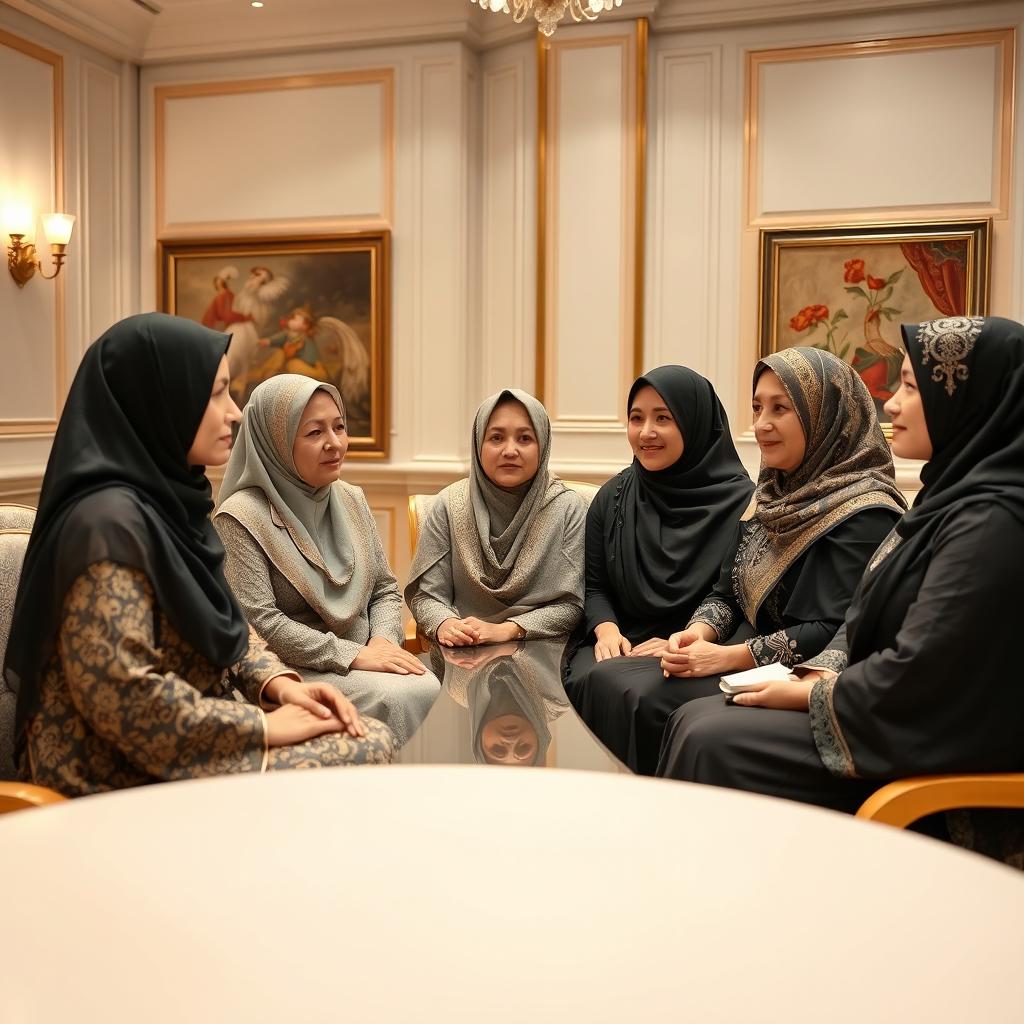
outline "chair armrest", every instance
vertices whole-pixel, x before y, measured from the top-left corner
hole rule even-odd
[[[404,649],[409,652],[417,655],[428,651],[429,646],[423,634],[419,632],[418,627],[415,621],[411,620],[405,624],[405,638],[403,644]]]
[[[22,782],[0,782],[0,814],[60,802],[64,802],[67,798],[53,790],[44,787]]]
[[[1024,808],[1024,773],[995,773],[991,774],[924,776],[895,781],[884,786],[869,797],[857,811],[857,817],[903,828],[926,815],[961,808]]]

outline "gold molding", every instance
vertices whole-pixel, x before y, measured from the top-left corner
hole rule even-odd
[[[858,42],[748,51],[746,65],[746,106],[744,122],[746,188],[745,193],[745,220],[748,227],[821,225],[827,221],[843,224],[877,223],[881,215],[898,221],[929,216],[931,210],[938,219],[956,209],[959,216],[1006,218],[1009,213],[1012,184],[1013,132],[1016,98],[1016,29],[1011,27],[1002,29],[868,40]],[[998,205],[986,204],[974,205],[946,204],[894,209],[815,211],[762,215],[758,214],[758,121],[760,97],[760,68],[766,64],[980,47],[995,44],[1001,51],[1000,71],[1001,107],[997,132],[999,152],[993,166],[1000,179],[993,183]]]
[[[557,229],[557,209],[550,209],[549,179],[557,166],[557,156],[551,142],[551,80],[550,51],[554,46],[559,50],[606,47],[617,44],[624,49],[623,86],[624,100],[628,99],[630,84],[630,59],[633,64],[633,86],[632,124],[627,123],[627,131],[632,129],[633,139],[624,146],[624,181],[628,188],[630,169],[633,175],[632,195],[623,195],[623,214],[632,217],[632,349],[628,363],[634,377],[642,373],[644,332],[648,50],[649,24],[645,17],[636,20],[633,34],[627,35],[602,35],[581,39],[559,40],[553,43],[537,32],[537,209],[536,356],[535,387],[538,398],[544,403],[546,390],[550,384],[548,369],[548,320],[555,297],[549,297],[549,274],[548,259],[549,235]],[[584,424],[560,420],[557,425],[572,429],[590,426],[594,421],[588,419]],[[629,103],[624,102],[625,117],[630,118]],[[633,167],[628,167],[631,148]],[[631,325],[622,324],[628,332]]]
[[[49,436],[55,432],[67,389],[66,328],[66,275],[61,275],[54,283],[54,414],[53,418],[23,419],[0,418],[0,437],[18,437],[26,435],[38,435]],[[53,165],[52,169],[54,210],[64,211],[65,201],[64,164],[64,91],[63,58],[60,54],[0,29],[0,44],[52,67],[53,111],[52,139],[53,151]]]
[[[154,177],[155,231],[157,239],[173,236],[177,239],[228,234],[265,234],[270,231],[296,233],[332,233],[355,229],[386,229],[391,227],[394,217],[395,170],[395,135],[394,68],[381,68],[238,80],[156,86],[154,90]],[[260,221],[188,222],[167,224],[165,214],[166,182],[165,155],[166,104],[169,100],[362,84],[379,84],[382,88],[382,209],[374,215],[346,215],[337,217],[272,219]]]

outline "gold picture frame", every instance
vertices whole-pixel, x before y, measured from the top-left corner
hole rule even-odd
[[[241,406],[258,383],[281,372],[297,372],[337,385],[345,401],[350,439],[349,458],[386,459],[389,453],[390,423],[390,232],[382,230],[317,237],[274,237],[238,239],[166,240],[158,242],[158,305],[163,311],[184,316],[233,335],[228,355],[232,373],[232,391]]]
[[[960,315],[986,315],[989,303],[991,219],[928,223],[840,226],[787,229],[762,229],[760,235],[759,356],[802,344],[831,351],[855,368],[867,385],[884,428],[889,421],[882,408],[896,386],[903,356],[899,324]]]

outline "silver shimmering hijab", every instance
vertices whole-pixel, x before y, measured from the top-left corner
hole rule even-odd
[[[421,536],[405,593],[408,602],[416,595],[422,575],[444,558],[451,558],[456,592],[472,596],[466,613],[490,617],[499,605],[513,613],[563,600],[570,594],[583,604],[562,552],[565,502],[578,502],[580,498],[549,472],[550,422],[543,405],[527,391],[508,389],[486,398],[475,414],[472,443],[473,459],[469,478],[447,487],[440,496],[447,506],[449,529],[447,538]],[[500,488],[487,477],[480,460],[486,426],[497,405],[510,399],[520,402],[526,409],[539,445],[539,468],[531,481],[511,491]]]
[[[897,486],[890,448],[881,430],[869,392],[851,366],[825,350],[798,346],[762,358],[755,367],[753,387],[766,369],[773,370],[779,378],[801,422],[807,444],[802,464],[791,473],[763,467],[755,490],[756,514],[745,536],[738,582],[739,595],[747,621],[753,623],[761,603],[789,568],[812,544],[855,512],[874,507],[888,507],[902,514],[908,506]]]
[[[308,402],[319,389],[333,397],[344,420],[345,408],[337,388],[294,373],[274,376],[257,387],[249,399],[221,487],[217,515],[229,514],[256,536],[275,565],[295,583],[297,573],[305,585],[299,588],[307,597],[310,590],[320,599],[310,603],[320,611],[344,596],[343,589],[351,580],[354,564],[354,549],[339,488],[330,485],[314,489],[297,474],[291,452]],[[285,529],[269,529],[259,503],[246,499],[254,490],[262,493]]]

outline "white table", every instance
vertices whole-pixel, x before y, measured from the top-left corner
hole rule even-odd
[[[1024,878],[1006,868],[927,839],[809,808],[721,790],[602,773],[453,766],[365,768],[179,783],[93,798],[0,818],[0,1019],[7,1024],[65,1022],[506,1021],[875,1022],[1020,1022],[1024,1017]]]

